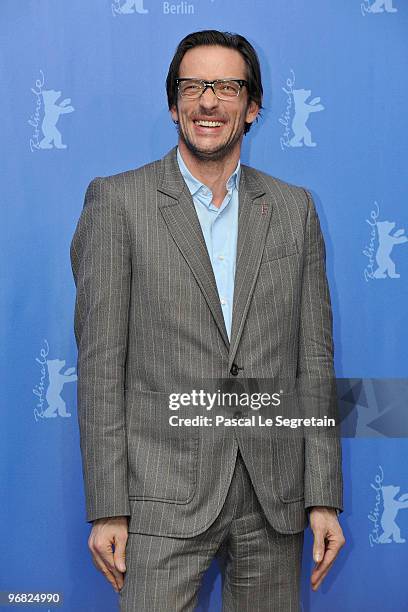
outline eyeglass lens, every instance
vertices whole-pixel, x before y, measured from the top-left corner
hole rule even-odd
[[[226,81],[222,82],[216,82],[214,85],[214,89],[217,96],[221,98],[228,98],[235,97],[239,94],[240,88],[239,82],[231,81]],[[195,98],[200,96],[205,87],[202,81],[181,81],[179,85],[179,89],[181,96],[189,98]]]

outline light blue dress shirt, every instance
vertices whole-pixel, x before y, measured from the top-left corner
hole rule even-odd
[[[227,193],[220,207],[216,207],[212,202],[213,195],[210,189],[193,176],[185,164],[177,146],[177,158],[180,170],[192,196],[195,207],[204,237],[215,278],[229,340],[231,336],[232,314],[238,230],[238,193],[240,173],[240,159],[235,170],[226,183]]]

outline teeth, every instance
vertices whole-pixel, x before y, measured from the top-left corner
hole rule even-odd
[[[198,120],[199,121],[195,121],[195,124],[200,125],[206,127],[214,127],[221,126],[223,122]]]

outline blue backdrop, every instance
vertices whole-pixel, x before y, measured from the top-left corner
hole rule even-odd
[[[345,511],[340,517],[348,544],[318,593],[311,592],[309,582],[312,566],[310,529],[305,540],[303,574],[303,611],[408,610],[408,584],[403,571],[408,562],[408,475],[406,434],[391,438],[379,427],[369,428],[370,418],[388,413],[401,395],[398,382],[407,376],[407,315],[408,243],[407,112],[408,6],[405,0],[362,0],[300,2],[293,0],[193,0],[170,2],[155,0],[27,0],[22,3],[3,0],[0,9],[0,64],[2,91],[0,98],[3,235],[2,376],[3,425],[0,431],[0,463],[2,472],[0,590],[62,592],[66,611],[84,612],[117,610],[118,597],[92,563],[87,543],[90,527],[86,522],[76,408],[76,348],[73,329],[75,291],[69,259],[69,245],[82,208],[85,189],[92,178],[131,169],[163,156],[176,142],[177,135],[166,106],[165,77],[177,43],[190,31],[212,28],[241,33],[255,46],[261,60],[265,96],[263,117],[244,139],[242,161],[287,181],[308,187],[313,193],[326,241],[328,274],[333,302],[337,376],[360,379],[342,402],[361,408],[360,435],[343,439]],[[220,610],[220,576],[214,563],[205,577],[199,610]]]

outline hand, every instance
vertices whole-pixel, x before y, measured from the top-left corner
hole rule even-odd
[[[311,576],[311,584],[313,591],[317,590],[331,568],[340,549],[345,544],[345,540],[342,529],[338,521],[335,509],[321,506],[316,506],[311,509],[309,514],[310,526],[314,535],[313,558],[316,563]]]
[[[112,585],[116,592],[123,588],[124,580],[124,572],[126,571],[125,560],[126,543],[128,538],[128,516],[103,518],[95,520],[88,541],[88,545],[92,554],[94,565],[103,573],[106,578]],[[114,543],[114,551],[111,549]]]

